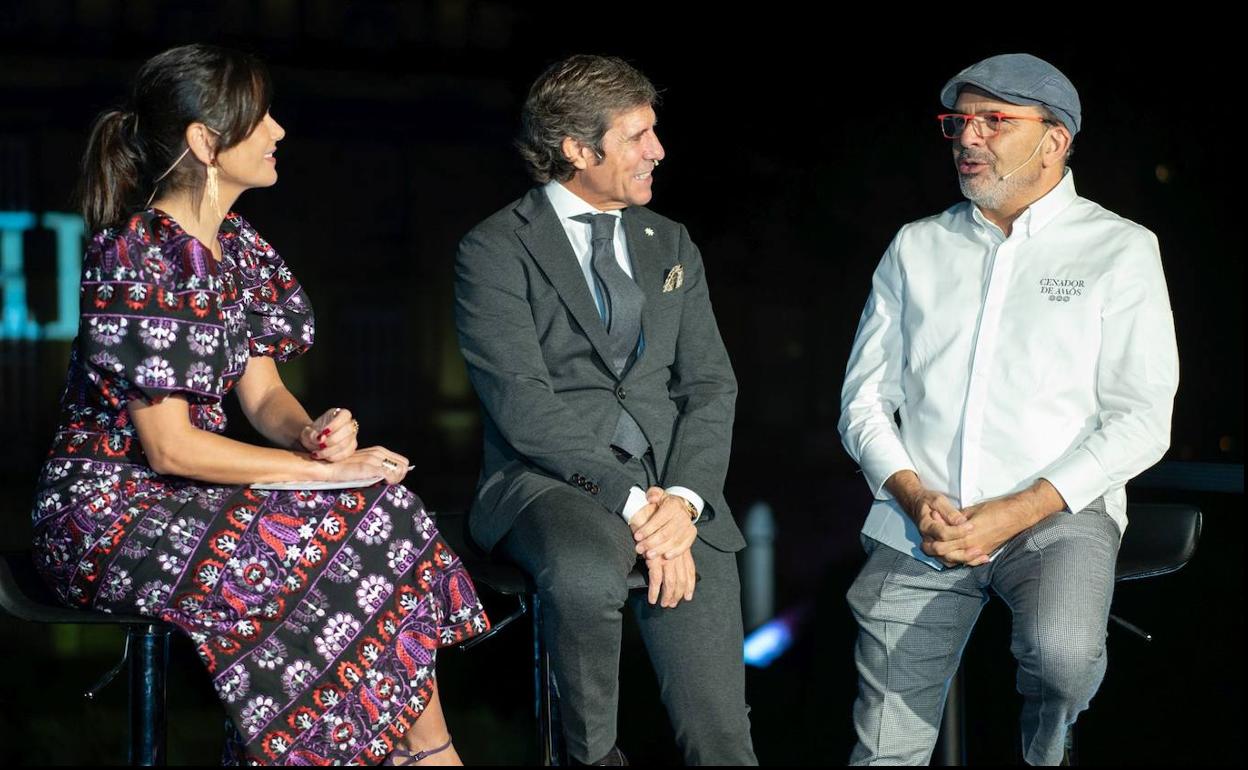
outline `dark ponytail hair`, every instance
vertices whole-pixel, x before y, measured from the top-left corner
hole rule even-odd
[[[151,195],[203,186],[205,169],[190,153],[178,161],[186,149],[185,130],[193,122],[202,122],[216,132],[216,151],[223,151],[241,142],[262,122],[269,108],[272,90],[270,76],[262,63],[250,55],[210,45],[194,44],[170,49],[146,61],[135,78],[129,102],[123,108],[104,111],[94,122],[83,159],[79,199],[89,232],[120,225],[132,213],[143,208]]]

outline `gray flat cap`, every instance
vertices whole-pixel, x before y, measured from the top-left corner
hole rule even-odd
[[[1074,136],[1081,128],[1081,105],[1077,91],[1068,78],[1054,66],[1035,56],[1023,52],[990,57],[968,67],[947,82],[941,93],[941,101],[946,108],[953,108],[960,90],[965,86],[974,86],[1004,101],[1014,104],[1048,107]]]

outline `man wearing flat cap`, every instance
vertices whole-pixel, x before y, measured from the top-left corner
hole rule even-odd
[[[855,654],[861,685],[853,710],[857,738],[852,764],[927,764],[932,753],[948,686],[989,590],[999,595],[1013,611],[1012,651],[1018,662],[1023,757],[1029,764],[1056,764],[1062,759],[1069,729],[1095,693],[1106,669],[1105,639],[1117,551],[1126,520],[1125,483],[1158,460],[1167,448],[1178,366],[1172,317],[1156,238],[1151,232],[1079,196],[1067,161],[1082,118],[1076,89],[1057,68],[1029,54],[994,55],[964,70],[944,85],[939,126],[949,140],[964,202],[901,228],[877,268],[852,351],[842,392],[840,432],[875,496],[862,533],[868,559],[847,596],[860,628]]]

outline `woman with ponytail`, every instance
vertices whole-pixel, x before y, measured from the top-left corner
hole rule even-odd
[[[399,484],[409,469],[407,458],[382,447],[357,448],[358,424],[347,409],[331,408],[313,420],[282,383],[276,364],[306,352],[313,342],[312,307],[284,260],[232,207],[242,191],[276,183],[276,148],[286,132],[269,114],[270,82],[264,67],[250,56],[202,44],[168,50],[143,64],[126,107],[101,114],[91,133],[82,169],[82,212],[94,236],[84,258],[79,333],[72,347],[60,425],[41,475],[34,513],[36,565],[48,583],[68,605],[150,616],[173,624],[190,635],[241,737],[248,762],[267,764],[459,764],[442,715],[433,669],[436,649],[478,634],[489,626],[467,575],[414,494]],[[256,446],[226,438],[223,399],[233,390],[247,419],[273,446]],[[298,481],[288,490],[254,489],[251,485]]]

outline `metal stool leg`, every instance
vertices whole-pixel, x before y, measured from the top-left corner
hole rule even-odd
[[[965,741],[965,694],[963,669],[960,665],[950,684],[945,703],[937,746],[937,763],[943,767],[966,766]]]
[[[557,684],[550,666],[549,653],[545,645],[543,613],[540,600],[535,593],[532,597],[533,619],[535,693],[535,702],[537,715],[539,747],[542,765],[547,766],[566,766],[568,761],[559,712]]]
[[[550,766],[551,753],[549,743],[550,734],[548,693],[545,687],[547,660],[542,639],[542,631],[540,619],[540,599],[534,595],[531,603],[532,609],[531,621],[533,644],[534,707],[538,734],[539,759],[542,766]]]
[[[129,674],[130,731],[129,764],[141,766],[162,766],[166,764],[166,676],[171,633],[169,626],[154,625],[143,627],[130,627],[128,643],[131,656]]]
[[[566,766],[570,764],[563,732],[560,705],[560,696],[556,679],[551,668],[549,653],[544,648],[543,652],[545,676],[545,689],[548,706],[548,723],[550,762],[552,766]]]

